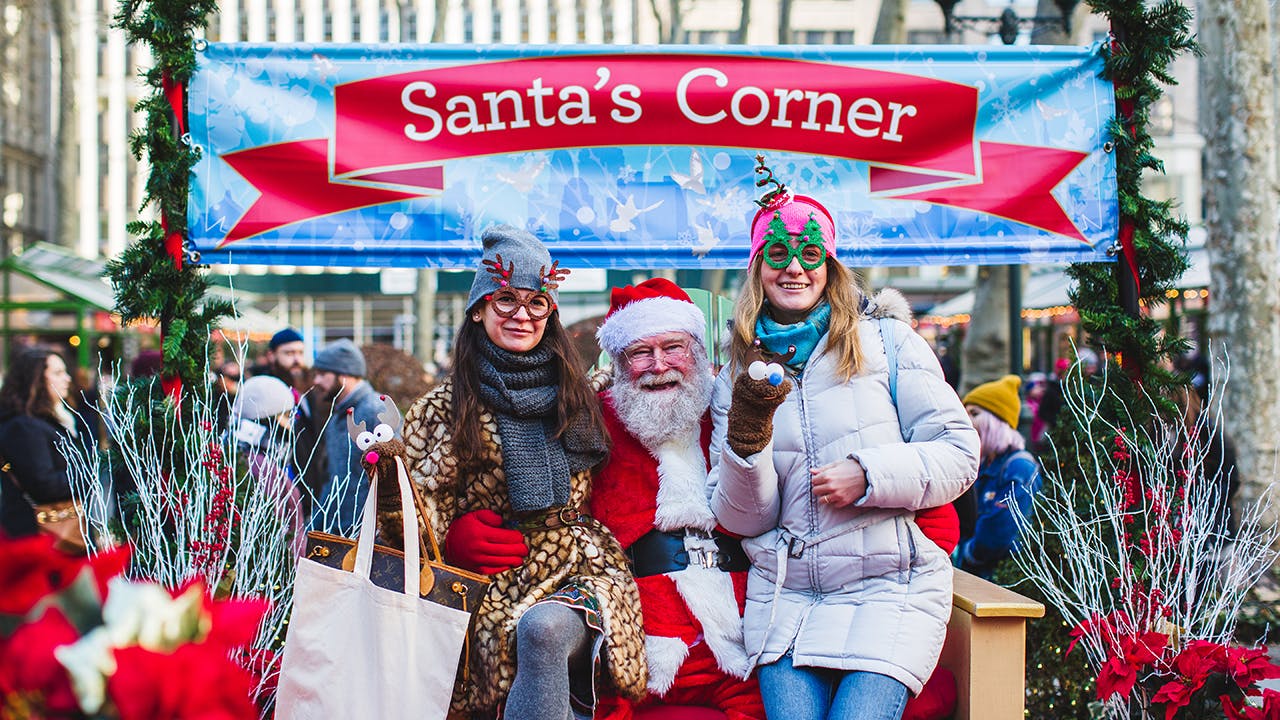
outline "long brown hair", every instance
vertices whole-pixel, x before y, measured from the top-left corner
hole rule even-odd
[[[480,398],[480,386],[477,359],[482,343],[489,342],[483,324],[469,320],[470,314],[484,305],[482,301],[468,311],[468,316],[457,334],[452,354],[452,420],[451,429],[454,453],[461,470],[473,471],[478,469],[486,453],[481,437],[480,418],[484,408]],[[557,395],[558,401],[557,438],[564,432],[573,418],[584,412],[601,437],[607,437],[599,402],[582,372],[577,352],[561,322],[557,309],[548,317],[539,347],[544,347],[552,353],[557,369],[558,382]]]
[[[858,333],[862,292],[858,275],[829,255],[826,262],[827,280],[823,295],[832,308],[825,352],[835,354],[837,361],[837,372],[846,382],[859,373],[863,362],[862,350]],[[746,271],[746,276],[734,307],[734,322],[729,345],[731,372],[736,373],[746,366],[748,353],[756,336],[756,324],[764,308],[766,298],[761,276],[762,254],[757,254]]]
[[[26,415],[57,420],[56,408],[62,402],[50,393],[45,375],[50,357],[57,354],[52,349],[36,347],[22,350],[12,359],[0,391],[0,416],[7,417],[18,415]]]

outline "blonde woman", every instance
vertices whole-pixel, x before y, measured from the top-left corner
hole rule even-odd
[[[742,536],[751,560],[744,625],[747,651],[753,653],[768,718],[779,720],[899,718],[910,694],[919,693],[937,663],[950,611],[952,570],[947,556],[911,522],[915,511],[950,503],[973,482],[978,466],[978,439],[955,392],[947,384],[931,348],[903,321],[880,319],[905,312],[905,300],[892,290],[864,300],[852,272],[836,260],[835,225],[828,211],[813,198],[789,195],[780,187],[765,198],[752,226],[752,249],[744,285],[736,305],[729,364],[719,373],[713,398],[712,507],[723,527]],[[776,386],[754,362],[759,350],[786,367]]]

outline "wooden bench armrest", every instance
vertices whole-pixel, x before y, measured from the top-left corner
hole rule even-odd
[[[1010,617],[1037,618],[1045,616],[1045,609],[1042,604],[1017,593],[961,570],[956,569],[954,574],[953,595],[953,606],[975,617]]]
[[[955,720],[1023,720],[1025,703],[1025,623],[1028,618],[1040,618],[1046,612],[1042,604],[960,570],[954,574],[953,607],[940,662],[956,676],[958,701]]]

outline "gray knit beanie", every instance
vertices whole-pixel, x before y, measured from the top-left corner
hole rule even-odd
[[[231,412],[234,416],[248,420],[256,420],[275,416],[292,409],[295,403],[293,392],[286,384],[277,378],[269,375],[260,375],[248,379],[241,385],[235,398]]]
[[[558,293],[556,288],[568,271],[557,267],[555,277],[549,277],[553,264],[548,250],[536,237],[527,231],[508,225],[496,225],[486,230],[482,237],[483,251],[482,266],[477,272],[468,298],[467,309],[471,309],[487,295],[505,286],[528,290],[545,290],[558,304]]]
[[[313,365],[314,369],[318,371],[327,371],[343,375],[361,378],[366,377],[367,367],[365,359],[359,348],[351,340],[343,338],[326,346],[317,353]]]

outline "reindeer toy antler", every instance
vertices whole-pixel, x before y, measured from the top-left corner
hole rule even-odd
[[[362,454],[361,463],[367,474],[379,478],[378,489],[379,510],[394,510],[400,507],[396,462],[404,463],[406,448],[400,436],[403,423],[402,417],[394,403],[388,396],[381,394],[380,398],[384,404],[384,410],[377,415],[379,422],[372,431],[366,430],[366,422],[355,423],[353,409],[347,410],[347,425],[349,435]]]

